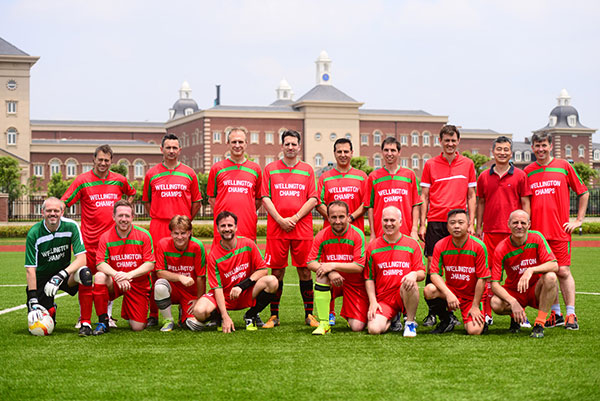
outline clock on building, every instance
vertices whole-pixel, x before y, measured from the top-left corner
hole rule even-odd
[[[329,74],[325,73],[322,76],[323,81],[328,81],[330,77]]]
[[[17,84],[16,80],[12,79],[8,80],[6,86],[9,90],[15,90],[17,88]]]

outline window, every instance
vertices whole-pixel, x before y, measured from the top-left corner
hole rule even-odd
[[[11,127],[7,129],[7,145],[16,145],[17,139],[17,131],[15,128]]]
[[[401,167],[406,168],[408,168],[408,158],[402,158],[401,161]]]
[[[330,139],[331,141],[335,141],[337,138],[337,134],[335,133],[331,133],[330,135]]]
[[[550,116],[549,119],[549,125],[550,127],[554,127],[556,125],[557,121],[557,117],[555,116]]]
[[[15,101],[8,101],[6,102],[7,106],[7,114],[16,114],[17,110],[17,102]]]
[[[472,155],[477,155],[479,153],[478,149],[472,149],[471,152]]]
[[[253,144],[258,144],[259,142],[259,133],[258,131],[254,131],[250,133],[250,143]]]
[[[374,145],[380,145],[382,138],[381,140],[382,135],[380,131],[376,130],[373,134],[373,141]]]
[[[198,169],[200,168],[200,164],[201,160],[200,155],[198,152],[196,152],[193,158],[193,163],[192,161],[193,167],[194,169]]]
[[[144,178],[144,170],[145,165],[144,161],[140,160],[136,160],[135,162],[134,160],[134,178]]]
[[[429,154],[425,154],[424,156],[423,154],[423,166],[430,158],[431,160],[431,156]]]
[[[272,156],[265,156],[265,165],[269,164],[273,162],[274,162],[274,157]]]
[[[517,162],[521,162],[522,158],[522,152],[520,151],[516,151],[514,155],[515,161]]]
[[[593,153],[593,159],[596,161],[600,160],[600,149],[595,149]]]
[[[430,146],[430,133],[426,131],[423,134],[423,146]]]
[[[418,155],[413,155],[411,159],[412,161],[412,169],[419,169],[419,159]]]
[[[39,203],[34,204],[34,214],[37,215],[41,216],[42,208],[42,204],[41,202]]]
[[[33,166],[33,175],[37,177],[43,177],[44,173],[44,166],[40,164],[37,164]]]
[[[345,136],[346,139],[351,140],[352,140],[352,135],[350,133],[346,133]]]
[[[136,216],[144,215],[145,213],[145,209],[143,205],[143,203],[139,202],[138,201],[135,205],[135,212]]]
[[[529,162],[531,161],[531,152],[527,151],[525,152],[524,153],[524,161]]]
[[[268,144],[274,144],[274,133],[272,132],[266,132],[265,135],[265,143]]]
[[[407,146],[408,144],[408,136],[406,135],[401,135],[400,139],[401,145],[402,146]]]
[[[440,140],[439,136],[435,136],[434,139],[434,146],[440,146]]]
[[[60,161],[56,160],[53,160],[49,162],[50,168],[50,176],[54,176],[53,175],[61,172],[60,169]]]
[[[585,146],[583,145],[579,145],[578,150],[578,157],[581,158],[585,158]]]
[[[572,157],[572,146],[570,145],[566,145],[565,148],[565,157],[570,158]]]
[[[316,132],[318,133],[315,133],[315,139],[316,141],[320,141],[322,137],[322,134],[320,132]]]
[[[213,134],[213,143],[221,143],[222,141],[221,136],[221,132],[219,131],[214,131]]]
[[[67,208],[67,214],[72,216],[77,214],[77,203],[75,203],[70,206],[70,207]]]
[[[221,161],[222,161],[222,156],[213,156],[213,164],[215,164]]]
[[[67,178],[71,178],[76,176],[77,170],[77,163],[73,160],[68,160],[66,163],[66,174]]]
[[[315,167],[322,167],[323,159],[323,158],[322,154],[318,153],[317,153],[314,158],[314,163]]]
[[[369,138],[368,134],[361,134],[361,145],[368,145],[369,143]]]
[[[412,146],[419,146],[419,133],[415,131],[411,135],[411,142]]]
[[[91,164],[83,164],[82,167],[82,173],[84,173],[88,172],[93,169],[93,165]]]
[[[184,111],[184,115],[186,116],[190,116],[189,115],[193,114],[194,110],[191,108],[186,108]]]
[[[569,115],[567,118],[567,123],[569,126],[570,127],[575,127],[577,122],[577,118],[576,115]]]
[[[382,160],[381,155],[377,154],[373,156],[374,166],[374,168],[381,168],[382,166]]]
[[[181,141],[181,142],[182,147],[187,147],[189,144],[189,140],[187,135],[184,131],[180,137]]]

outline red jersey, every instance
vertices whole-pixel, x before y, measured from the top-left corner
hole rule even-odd
[[[427,221],[443,222],[447,222],[447,214],[450,210],[460,208],[467,209],[467,202],[468,188],[477,186],[477,181],[474,166],[472,160],[457,153],[455,157],[450,164],[445,157],[441,154],[427,161],[424,166],[420,186],[429,188],[429,209],[427,213]]]
[[[290,217],[297,213],[310,198],[318,199],[315,184],[315,179],[313,169],[309,164],[299,161],[295,165],[290,167],[286,166],[282,160],[278,160],[269,164],[265,168],[262,180],[261,196],[270,198],[278,212],[283,218]],[[286,233],[272,217],[268,214],[267,227],[267,237],[281,239],[313,239],[312,214],[308,214],[298,221],[294,230]]]
[[[184,251],[180,251],[176,248],[172,237],[165,237],[159,241],[156,247],[156,261],[155,270],[165,270],[177,274],[193,278],[196,283],[197,277],[201,277],[206,275],[206,254],[204,246],[201,241],[193,237],[191,237],[187,247]],[[194,296],[198,296],[196,284],[187,287],[179,282],[171,282],[170,285],[175,287]]]
[[[401,234],[410,235],[413,226],[412,213],[412,207],[422,203],[418,187],[416,176],[413,170],[407,168],[399,167],[396,173],[391,173],[384,167],[374,171],[369,175],[365,200],[365,206],[368,208],[373,208],[373,220],[374,230],[371,235],[378,237],[383,236],[382,215],[383,209],[388,206],[394,206],[401,210],[402,216],[402,225],[400,228]]]
[[[211,289],[222,288],[226,298],[228,298],[232,287],[249,277],[257,270],[266,269],[267,267],[256,245],[252,240],[238,236],[236,246],[233,250],[225,250],[219,242],[214,242],[208,259],[208,281]]]
[[[348,204],[350,214],[356,211],[363,203],[366,188],[367,176],[363,171],[352,167],[348,172],[343,173],[334,168],[322,174],[319,179],[318,186],[319,201],[326,206],[330,203],[338,200],[343,201]],[[364,231],[364,215],[352,222],[352,224]],[[324,229],[330,226],[328,220],[324,218]]]
[[[368,245],[366,252],[366,259],[367,267],[363,270],[365,280],[375,280],[376,295],[378,299],[386,298],[399,291],[403,277],[407,274],[413,271],[425,270],[423,258],[423,252],[418,242],[414,239],[406,235],[402,235],[396,243],[388,243],[384,237],[380,237]]]
[[[75,179],[61,198],[68,207],[80,201],[81,205],[81,229],[84,242],[86,246],[91,250],[95,249],[102,234],[114,227],[113,212],[113,206],[116,201],[120,200],[125,196],[131,196],[135,195],[136,191],[128,182],[125,177],[119,174],[109,171],[107,177],[103,179],[99,177],[91,170],[76,177]]]
[[[252,239],[256,239],[256,232],[257,216],[255,204],[256,200],[260,199],[261,171],[259,165],[251,161],[247,160],[242,163],[238,164],[234,162],[230,159],[226,159],[213,165],[209,173],[207,188],[207,193],[209,197],[215,198],[215,202],[214,219],[221,212],[225,210],[234,212],[238,218],[238,227],[237,234]],[[215,223],[215,237],[219,238]]]
[[[126,238],[120,238],[115,228],[104,233],[100,238],[96,255],[96,259],[97,265],[103,262],[107,262],[115,271],[129,272],[136,269],[146,262],[155,262],[152,239],[148,231],[140,227],[133,225],[131,230]],[[149,278],[149,274],[134,278],[132,282],[148,282]]]
[[[488,279],[491,275],[488,263],[488,257],[487,250],[483,242],[475,237],[469,236],[463,245],[458,247],[454,245],[452,236],[448,236],[438,241],[435,245],[432,262],[429,266],[429,273],[443,276],[446,271],[446,284],[456,297],[471,300],[473,299],[478,278],[479,279]]]
[[[322,229],[315,237],[307,262],[316,261],[324,263],[355,263],[364,269],[365,257],[365,240],[363,232],[355,226],[349,225],[348,229],[340,236],[336,235],[330,227]],[[362,273],[351,273],[339,272],[347,283],[364,287],[364,279]]]
[[[527,184],[527,177],[523,171],[511,165],[508,171],[501,177],[494,171],[495,163],[491,168],[481,173],[477,181],[477,196],[482,199],[485,199],[485,205],[483,217],[483,232],[488,233],[511,233],[507,223],[511,212],[518,209],[522,209],[521,197],[530,196],[532,192]]]
[[[569,222],[570,194],[569,189],[581,195],[587,192],[587,188],[571,165],[565,160],[553,158],[547,166],[541,166],[536,162],[529,164],[524,170],[528,178],[528,184],[532,190],[531,205],[531,228],[543,233],[546,239],[551,240],[569,241],[572,236],[564,231],[563,225]]]
[[[509,237],[502,241],[496,248],[493,262],[492,273],[492,281],[502,282],[505,272],[506,276],[504,287],[517,291],[517,285],[526,268],[538,266],[549,261],[556,261],[556,259],[543,235],[535,231],[529,231],[525,243],[518,247],[514,246]],[[537,281],[540,277],[540,274],[533,274],[530,280],[530,287],[534,286]]]
[[[143,202],[150,202],[150,218],[156,219],[170,220],[175,214],[184,215],[191,218],[191,203],[198,202],[202,199],[196,174],[193,169],[184,164],[180,163],[172,170],[167,168],[161,163],[151,168],[147,173],[144,180],[143,195]]]

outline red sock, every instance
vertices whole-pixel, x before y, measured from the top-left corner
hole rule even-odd
[[[152,317],[158,318],[158,308],[154,299],[154,296],[150,296],[149,301],[149,316]],[[151,294],[155,293],[154,292],[155,283],[157,279],[157,278],[154,272],[151,276],[152,278],[152,287]]]
[[[335,316],[335,298],[332,297],[332,298],[330,302],[330,314],[334,314]]]
[[[109,298],[108,288],[106,285],[98,284],[94,284],[93,291],[93,299],[97,315],[100,316],[107,313]]]
[[[87,323],[91,324],[91,318],[93,303],[93,286],[84,286],[80,284],[79,287],[78,297],[80,306],[81,323]]]

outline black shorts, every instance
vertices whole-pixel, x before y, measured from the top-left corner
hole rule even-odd
[[[450,234],[447,228],[447,222],[428,222],[426,231],[425,240],[425,256],[429,257],[433,256],[434,247],[437,242]]]
[[[45,280],[41,280],[37,281],[37,286],[36,297],[40,305],[47,309],[53,308],[54,304],[54,297],[49,297],[45,294],[44,290],[45,284],[51,279],[49,278]],[[77,282],[72,288],[68,284],[68,278],[63,281],[64,282],[60,285],[59,289],[67,293],[72,296],[76,295],[78,291],[79,285]],[[28,287],[26,287],[26,291],[28,291]]]

